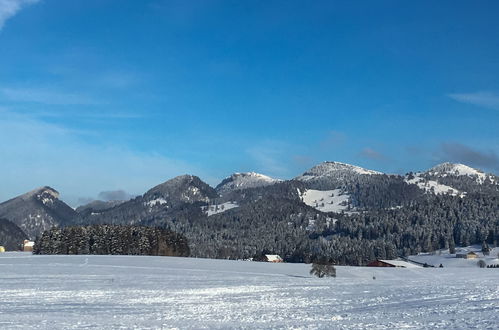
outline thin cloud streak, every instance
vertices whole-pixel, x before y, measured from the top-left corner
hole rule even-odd
[[[5,99],[16,102],[29,103],[36,103],[50,105],[98,105],[103,103],[92,98],[78,94],[66,93],[47,89],[29,88],[11,88],[5,87],[0,89],[0,95],[4,97]]]
[[[133,198],[133,195],[130,194],[123,190],[115,190],[113,191],[104,191],[99,193],[98,195],[98,199],[105,201],[118,201],[122,200],[124,201]]]
[[[123,112],[90,112],[58,111],[52,111],[50,112],[44,111],[42,112],[30,112],[30,115],[34,116],[38,118],[66,118],[64,117],[87,119],[121,119],[125,120],[130,119],[139,119],[147,117],[143,114]]]
[[[13,17],[20,11],[27,6],[37,3],[40,0],[0,0],[0,31],[2,30],[7,20]]]
[[[449,161],[454,162],[463,163],[467,165],[481,169],[487,169],[492,170],[499,171],[499,155],[495,152],[490,150],[486,152],[478,150],[462,144],[458,143],[442,143],[439,157],[441,161]]]
[[[376,160],[385,160],[386,158],[386,156],[385,156],[379,152],[371,148],[365,148],[360,152],[360,156],[367,159]]]
[[[285,166],[283,166],[284,162],[285,155],[283,151],[284,146],[279,143],[275,142],[268,142],[261,145],[252,147],[247,149],[246,152],[256,163],[256,165],[263,174],[269,175],[281,178],[282,177],[286,177],[289,173],[289,169]]]
[[[464,103],[470,104],[490,109],[499,110],[499,94],[495,93],[487,92],[476,92],[474,93],[452,94],[448,94],[447,96],[454,100],[459,102]]]
[[[170,158],[164,155],[152,152],[140,152],[118,145],[102,143],[96,144],[87,143],[76,134],[62,126],[48,123],[32,117],[13,113],[3,110],[0,117],[0,142],[0,153],[2,157],[0,164],[0,171],[3,175],[0,197],[2,201],[40,186],[49,185],[60,191],[64,200],[75,206],[81,196],[96,196],[99,192],[123,189],[135,194],[142,193],[151,187],[178,175],[189,173],[202,173],[199,169],[182,160]]]

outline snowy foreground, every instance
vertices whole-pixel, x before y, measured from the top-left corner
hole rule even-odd
[[[499,269],[461,268],[422,268],[408,269],[353,267],[337,267],[337,278],[317,279],[309,275],[310,264],[277,264],[237,261],[158,257],[105,256],[34,256],[24,253],[2,253],[0,257],[0,329],[29,328],[52,329],[85,328],[116,329],[201,328],[256,328],[333,329],[346,328],[363,329],[404,328],[493,329],[499,325]]]

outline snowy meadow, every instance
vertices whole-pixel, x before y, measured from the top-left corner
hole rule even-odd
[[[320,279],[309,276],[310,264],[278,264],[238,261],[164,257],[124,256],[35,256],[28,253],[0,253],[0,329],[36,328],[43,329],[97,328],[104,329],[165,329],[262,328],[329,329],[344,328],[367,329],[404,328],[493,329],[499,324],[499,269],[481,269],[477,267],[415,268],[408,269],[357,267],[337,267],[337,277]]]

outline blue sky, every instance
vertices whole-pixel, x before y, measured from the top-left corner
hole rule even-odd
[[[64,199],[74,205],[80,200],[96,198],[101,191],[123,190],[134,195],[179,174],[191,173],[214,185],[233,172],[254,171],[281,178],[291,178],[323,160],[337,160],[391,173],[423,170],[442,161],[459,162],[499,174],[499,1],[440,1],[240,1],[0,0],[0,151],[1,201],[44,184],[60,190]]]

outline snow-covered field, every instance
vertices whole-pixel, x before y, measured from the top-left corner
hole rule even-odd
[[[221,213],[231,209],[239,207],[239,205],[235,202],[228,202],[217,205],[214,205],[204,206],[200,208],[209,216]]]
[[[429,268],[399,269],[356,267],[337,267],[337,278],[315,279],[308,274],[310,265],[298,264],[278,264],[237,261],[160,257],[110,256],[34,256],[24,253],[2,253],[0,257],[0,329],[63,329],[78,328],[127,329],[190,328],[194,329],[231,328],[358,329],[409,328],[488,329],[497,328],[499,321],[499,269],[461,268]]]
[[[431,192],[438,195],[449,194],[453,196],[458,196],[463,197],[467,194],[464,192],[462,192],[452,187],[442,184],[441,184],[436,181],[430,180],[426,180],[417,174],[411,179],[406,178],[406,182],[409,184],[415,184],[421,189],[427,192]]]
[[[339,212],[348,210],[349,198],[351,197],[347,194],[342,194],[341,190],[339,189],[322,191],[318,190],[306,189],[303,193],[301,197],[303,202],[309,206],[313,207],[318,210],[324,212]]]
[[[461,247],[456,247],[456,253],[459,254],[465,254],[469,252],[473,252],[477,254],[477,258],[471,259],[456,258],[456,254],[455,254],[450,254],[448,249],[440,250],[430,253],[421,253],[415,256],[409,256],[408,259],[419,263],[426,263],[430,265],[437,266],[441,264],[445,267],[478,267],[477,263],[479,260],[483,260],[486,266],[499,265],[499,247],[492,248],[488,255],[484,255],[481,251],[481,245],[473,245],[475,246]]]

